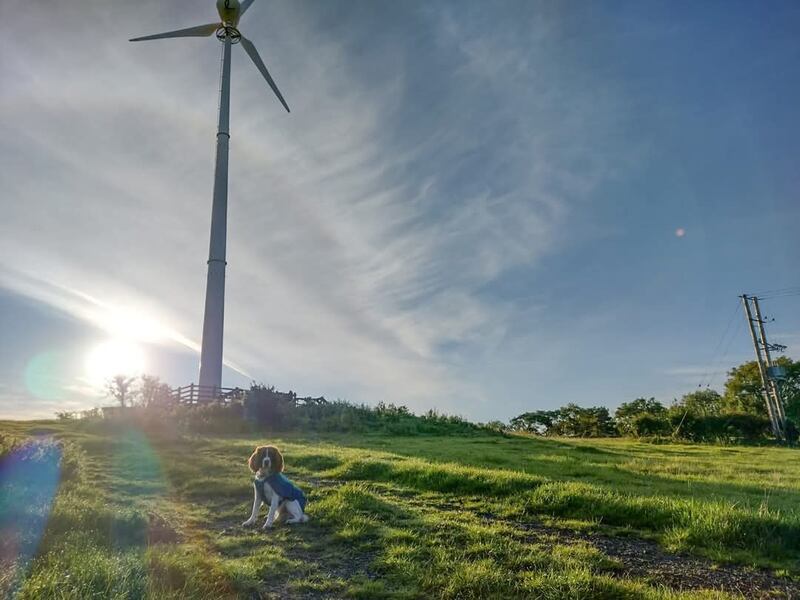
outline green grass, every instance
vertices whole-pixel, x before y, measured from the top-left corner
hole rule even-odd
[[[792,577],[800,576],[800,453],[788,449],[646,444],[620,440],[565,441],[489,435],[451,436],[323,435],[155,437],[130,428],[94,429],[79,424],[0,422],[0,451],[33,433],[60,440],[62,456],[58,493],[48,511],[23,483],[0,487],[0,527],[40,514],[46,527],[29,560],[0,565],[0,596],[13,590],[22,598],[254,597],[453,598],[727,598],[717,592],[676,593],[647,580],[624,577],[620,565],[587,542],[532,538],[520,524],[545,521],[550,525],[654,539],[665,548],[732,563],[773,568]],[[268,533],[238,527],[249,513],[252,495],[246,461],[254,445],[268,441],[283,448],[288,474],[308,492],[310,523],[296,527],[280,526]]]

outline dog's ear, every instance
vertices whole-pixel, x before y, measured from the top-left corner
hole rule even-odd
[[[248,461],[248,465],[251,471],[255,473],[261,468],[262,463],[263,459],[266,449],[266,447],[261,446],[256,448],[250,457]]]
[[[273,446],[269,446],[267,450],[271,462],[270,471],[277,473],[283,472],[284,468],[284,463],[282,455],[278,449]]]

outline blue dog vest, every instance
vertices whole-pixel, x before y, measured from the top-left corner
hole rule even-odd
[[[264,484],[268,483],[276,494],[281,498],[282,502],[286,501],[297,500],[302,510],[305,511],[306,499],[304,493],[281,473],[274,473],[262,480],[255,478],[254,483],[261,499],[264,503],[269,504],[264,488]]]

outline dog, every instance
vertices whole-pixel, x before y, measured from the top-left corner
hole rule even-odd
[[[254,491],[254,501],[251,515],[241,526],[248,527],[256,523],[257,517],[262,504],[269,504],[269,511],[263,529],[271,529],[275,521],[293,524],[306,522],[310,519],[305,512],[306,498],[302,491],[283,475],[284,463],[283,457],[277,447],[269,446],[257,446],[248,461],[249,468],[256,475],[253,483]]]

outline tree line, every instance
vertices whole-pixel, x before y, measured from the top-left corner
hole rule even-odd
[[[613,436],[684,439],[694,441],[756,441],[772,437],[757,364],[752,360],[730,370],[722,393],[712,389],[702,389],[685,395],[667,406],[654,398],[639,398],[621,404],[613,413],[606,407],[584,407],[571,403],[557,409],[526,412],[505,423],[497,420],[486,423],[471,423],[461,417],[445,415],[432,411],[420,416],[414,415],[407,407],[381,403],[375,406],[355,405],[339,400],[330,402],[323,399],[303,399],[254,382],[241,401],[190,407],[179,405],[170,387],[151,374],[136,378],[117,376],[108,381],[106,393],[123,408],[136,408],[140,410],[108,414],[121,419],[172,427],[177,424],[183,429],[196,432],[239,431],[254,427],[275,430],[328,431],[381,431],[397,434],[461,434],[487,430],[499,432],[517,431],[547,436],[586,437],[608,437]],[[797,441],[800,418],[800,362],[782,357],[775,361],[785,369],[786,375],[781,386],[788,422],[789,440]],[[62,419],[81,417],[91,420],[102,418],[106,409],[94,409],[77,413],[56,413]]]
[[[542,410],[523,413],[510,421],[510,429],[548,436],[591,437],[622,436],[635,437],[670,437],[698,441],[752,441],[770,437],[771,431],[757,363],[751,360],[728,371],[723,393],[710,389],[702,389],[685,395],[667,406],[653,398],[639,398],[621,404],[613,414],[605,407],[583,407],[572,403],[555,410]],[[788,421],[788,432],[790,439],[797,440],[800,420],[800,362],[782,356],[775,361],[785,369],[786,378],[780,383]]]

